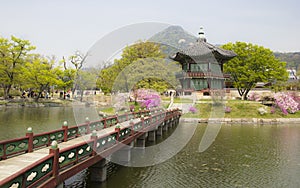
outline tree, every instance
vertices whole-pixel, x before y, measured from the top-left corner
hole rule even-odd
[[[12,88],[13,84],[18,83],[18,79],[16,81],[17,75],[21,73],[20,70],[26,61],[29,52],[35,49],[35,47],[31,45],[29,41],[20,39],[13,36],[11,36],[10,40],[0,37],[0,83],[4,90],[4,98],[8,98],[9,96],[10,89]]]
[[[84,90],[90,89],[94,89],[95,87],[95,81],[97,80],[96,78],[97,76],[94,70],[80,70],[77,72],[78,76],[76,78],[75,83],[77,86],[77,88],[80,92],[80,99],[81,103],[83,99]]]
[[[62,61],[64,66],[64,72],[65,76],[63,78],[63,82],[65,82],[67,84],[73,84],[72,91],[72,96],[74,96],[75,90],[78,89],[78,86],[76,82],[74,83],[73,81],[75,78],[76,80],[79,75],[80,70],[81,70],[86,59],[88,55],[89,54],[83,54],[82,52],[78,51],[76,51],[75,54],[68,57],[68,61],[76,68],[72,70],[72,69],[67,68],[67,62],[65,58],[63,57]]]
[[[134,90],[144,88],[151,89],[161,93],[165,91],[169,88],[175,88],[180,83],[176,80],[174,72],[178,72],[182,69],[179,67],[177,62],[168,62],[164,59],[156,58],[143,58],[145,59],[140,59],[132,63],[122,70],[122,71],[115,80],[113,88],[116,91],[126,91],[126,86]],[[126,76],[127,81],[127,85],[123,84]]]
[[[97,84],[103,91],[107,93],[112,92],[113,87],[116,81],[117,77],[121,78],[123,78],[118,80],[118,84],[122,85],[122,91],[127,92],[129,92],[132,88],[130,87],[128,74],[126,74],[123,70],[131,64],[141,59],[150,58],[164,58],[165,54],[161,51],[160,45],[152,42],[147,42],[149,41],[143,42],[139,41],[139,42],[130,46],[128,46],[123,50],[122,57],[119,59],[115,60],[114,64],[111,66],[100,71],[99,78]],[[149,78],[150,80],[153,78]]]
[[[285,70],[286,63],[276,59],[272,51],[262,46],[254,45],[250,43],[240,42],[236,42],[235,44],[231,43],[226,44],[221,47],[225,49],[234,51],[238,55],[228,62],[224,64],[224,73],[230,73],[232,78],[234,87],[236,87],[242,99],[247,99],[248,92],[255,87],[257,82],[275,83],[277,82],[286,81],[288,77],[286,69]]]
[[[37,101],[41,96],[42,98],[42,93],[49,90],[49,87],[53,85],[57,85],[61,84],[59,79],[58,78],[58,74],[60,70],[59,67],[54,67],[54,59],[50,60],[39,55],[35,55],[31,60],[26,63],[24,67],[22,67],[22,75],[20,75],[23,81],[22,80],[23,87],[26,87],[37,91],[39,95],[35,96]]]

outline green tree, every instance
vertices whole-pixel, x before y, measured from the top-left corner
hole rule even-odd
[[[133,89],[129,87],[128,75],[123,71],[123,70],[132,63],[140,59],[151,58],[164,58],[165,56],[160,47],[160,45],[155,43],[146,41],[146,42],[139,41],[139,42],[130,46],[127,46],[123,51],[121,58],[116,60],[115,61],[113,65],[107,68],[101,70],[99,75],[99,79],[97,82],[97,86],[101,88],[104,92],[108,93],[112,91],[113,86],[117,77],[122,77],[122,80],[119,80],[120,84],[125,87],[121,90],[127,92]]]
[[[180,83],[176,80],[174,72],[179,72],[181,69],[177,62],[166,62],[165,59],[157,58],[143,58],[145,59],[140,59],[132,63],[122,70],[122,71],[115,80],[113,88],[114,91],[125,91],[126,87],[124,84],[124,77],[128,78],[127,79],[127,86],[132,89],[136,89],[145,88],[154,90],[161,93],[165,91],[169,88],[176,88]]]
[[[250,43],[240,42],[236,42],[235,44],[231,43],[226,44],[221,47],[225,49],[234,51],[238,55],[228,62],[224,64],[224,73],[230,73],[232,78],[234,87],[236,87],[242,99],[247,99],[248,92],[255,87],[257,82],[261,82],[274,83],[284,81],[286,81],[288,77],[286,69],[285,70],[286,63],[276,59],[272,51],[262,46],[254,45]]]
[[[8,98],[9,97],[9,93],[13,85],[19,82],[19,80],[15,80],[21,72],[20,71],[26,60],[29,55],[29,52],[35,49],[35,47],[31,45],[29,41],[20,39],[13,36],[12,35],[10,39],[11,40],[0,37],[0,83],[2,87],[4,90],[4,98]]]
[[[80,100],[82,103],[83,99],[83,95],[85,90],[90,89],[94,89],[96,85],[95,84],[96,78],[97,80],[97,75],[94,70],[79,70],[78,72],[78,76],[77,76],[75,81],[77,86],[77,88],[80,92]]]
[[[60,71],[59,67],[54,67],[54,63],[55,63],[53,59],[50,60],[46,58],[37,55],[33,57],[32,58],[32,59],[26,63],[24,67],[22,67],[22,75],[20,75],[23,81],[22,80],[23,87],[29,88],[38,92],[36,99],[37,101],[41,96],[44,91],[48,92],[50,86],[62,84],[60,80],[58,79],[58,75]]]

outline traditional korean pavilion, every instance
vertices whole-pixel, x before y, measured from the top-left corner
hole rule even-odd
[[[175,75],[179,80],[181,84],[181,88],[178,91],[184,94],[189,94],[195,91],[200,91],[208,93],[213,89],[223,89],[225,86],[224,82],[226,78],[230,78],[230,75],[223,75],[223,64],[229,60],[235,57],[236,55],[233,51],[225,50],[215,46],[207,42],[202,28],[200,28],[199,37],[195,43],[187,48],[179,51],[174,54],[170,58],[180,63],[182,67],[182,73]]]

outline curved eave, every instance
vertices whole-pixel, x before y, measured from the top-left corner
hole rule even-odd
[[[238,55],[232,51],[216,47],[211,44],[201,41],[199,42],[198,42],[194,45],[190,47],[185,50],[179,51],[174,54],[170,56],[170,58],[176,61],[180,61],[186,58],[190,58],[194,60],[204,59],[210,57],[210,58],[213,57],[216,59],[221,60],[221,62],[224,60],[229,60]]]

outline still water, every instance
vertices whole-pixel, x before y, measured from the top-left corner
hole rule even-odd
[[[190,140],[182,150],[174,156],[160,164],[148,167],[127,167],[111,164],[109,168],[108,179],[104,184],[89,182],[89,173],[88,169],[65,181],[66,187],[121,188],[156,187],[154,188],[179,187],[300,187],[300,125],[268,125],[264,126],[244,125],[223,125],[214,143],[205,151],[201,153],[198,152],[199,144],[207,125],[199,124]],[[26,128],[30,125],[40,132],[50,130],[61,127],[61,122],[68,120],[71,124],[75,123],[74,112],[73,108],[65,108],[60,107],[52,108],[4,109],[0,109],[0,140],[17,136],[24,136]],[[169,136],[166,134],[158,141],[161,142]]]

